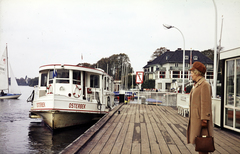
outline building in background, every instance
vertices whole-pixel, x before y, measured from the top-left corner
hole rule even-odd
[[[183,50],[180,48],[175,51],[168,51],[159,56],[152,61],[148,62],[148,64],[147,65],[143,67],[146,80],[151,79],[155,80],[155,88],[161,91],[170,91],[172,90],[177,91],[177,88],[182,86],[183,76]],[[199,61],[203,63],[206,67],[207,71],[206,72],[205,77],[210,83],[213,82],[213,61],[209,58],[200,52],[195,50],[185,50],[185,64],[184,83],[188,85],[190,78],[190,71],[188,71],[191,67],[191,66],[195,61]]]

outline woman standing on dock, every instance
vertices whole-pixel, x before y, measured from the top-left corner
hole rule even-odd
[[[211,88],[209,84],[205,79],[204,75],[206,71],[206,69],[205,65],[200,62],[197,61],[193,63],[193,67],[190,70],[192,79],[195,83],[190,93],[190,110],[188,126],[187,131],[187,143],[190,143],[195,144],[195,137],[202,135],[203,135],[213,136],[213,132],[212,111],[211,90]],[[206,154],[209,152],[199,152],[199,154]],[[201,135],[201,131],[202,129],[202,133]]]

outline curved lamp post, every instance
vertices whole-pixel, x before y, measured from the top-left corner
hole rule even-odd
[[[213,73],[214,77],[213,84],[213,88],[212,92],[213,92],[212,94],[213,98],[216,98],[216,90],[217,86],[216,86],[218,71],[217,67],[216,67],[218,62],[217,59],[217,53],[218,55],[217,50],[217,7],[215,1],[213,0],[215,11],[215,29],[214,44],[214,75]]]
[[[164,27],[168,29],[174,28],[178,30],[181,34],[183,38],[183,76],[182,89],[182,93],[184,93],[184,82],[185,68],[185,39],[183,33],[176,27],[164,24],[163,25]]]

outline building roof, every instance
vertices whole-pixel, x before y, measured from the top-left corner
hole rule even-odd
[[[183,61],[183,50],[179,49],[175,51],[168,51],[154,59],[153,61],[149,62],[147,62],[149,63],[142,68],[146,68],[155,65],[162,65],[168,63],[182,63]],[[209,58],[200,52],[196,50],[192,50],[192,63],[194,63],[196,61],[202,62],[204,64],[213,64],[213,61]],[[185,58],[185,63],[190,63],[190,50],[185,50],[185,57],[189,57],[187,58],[189,59]],[[195,59],[196,58],[198,59]]]

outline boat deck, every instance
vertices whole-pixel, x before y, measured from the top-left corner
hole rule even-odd
[[[120,153],[125,154],[131,153],[132,154],[152,154],[156,153],[157,154],[161,153],[166,154],[171,153],[175,154],[180,153],[184,154],[191,153],[195,153],[195,147],[191,144],[186,144],[186,131],[188,119],[189,118],[180,116],[177,112],[177,109],[172,107],[150,105],[136,104],[123,105],[123,104],[117,107],[87,131],[61,152],[62,153],[79,153],[83,154],[87,153],[96,154],[100,153],[102,154],[109,153],[116,154]],[[230,131],[214,128],[214,137],[216,150],[214,153],[234,154],[240,153],[240,135]]]

